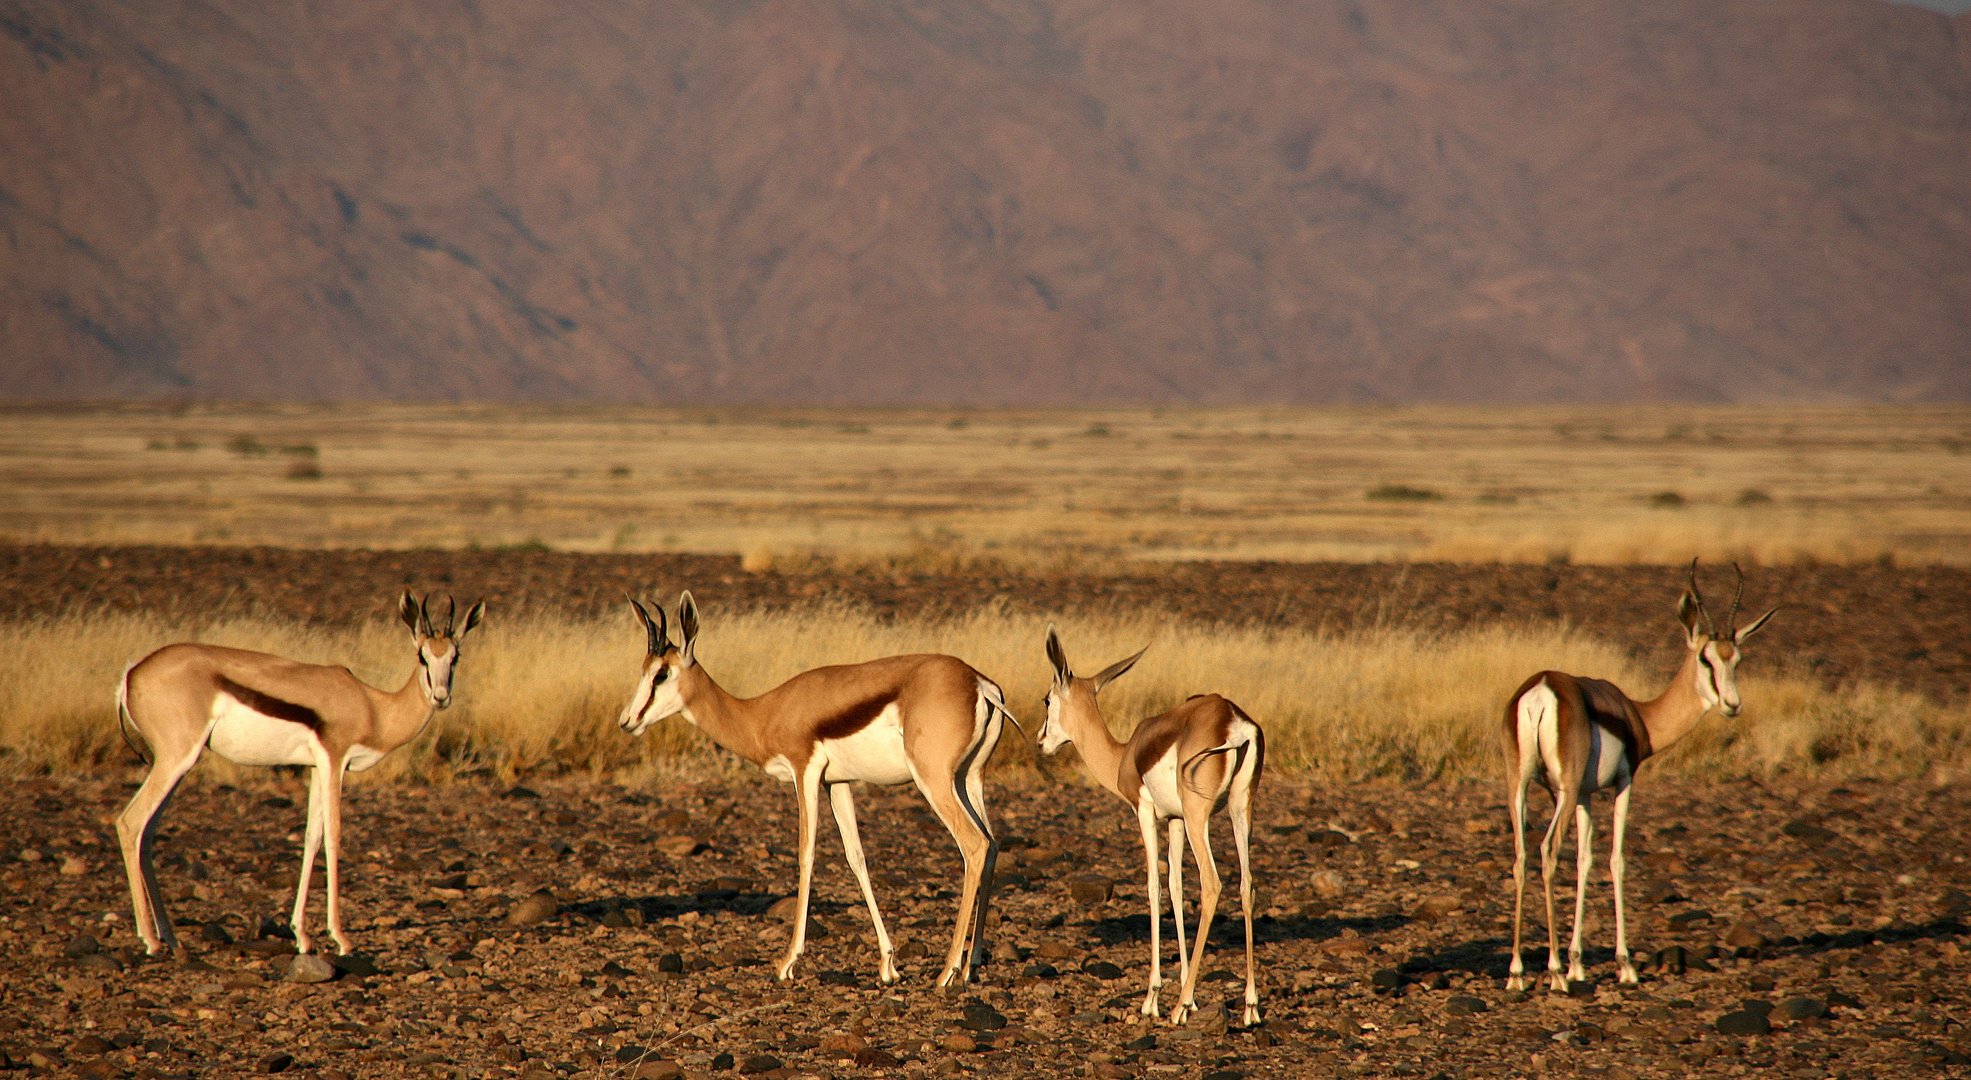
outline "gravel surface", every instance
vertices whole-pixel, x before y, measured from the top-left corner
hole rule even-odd
[[[194,1077],[284,1072],[313,1077],[1017,1076],[1165,1077],[1494,1075],[1888,1077],[1966,1073],[1971,867],[1963,861],[1971,788],[1849,781],[1842,787],[1640,782],[1631,837],[1631,939],[1648,954],[1639,988],[1615,986],[1605,875],[1596,875],[1588,938],[1592,981],[1570,996],[1506,994],[1510,853],[1500,792],[1477,786],[1314,788],[1276,779],[1262,788],[1254,819],[1263,1025],[1235,1027],[1241,983],[1236,891],[1229,891],[1201,988],[1202,1018],[1182,1029],[1138,1017],[1148,957],[1141,854],[1133,820],[1111,795],[1077,784],[995,785],[990,804],[1006,848],[981,977],[955,994],[932,987],[955,907],[956,849],[912,790],[864,790],[859,800],[879,896],[901,949],[902,984],[878,987],[873,938],[831,831],[823,831],[814,919],[820,930],[789,985],[770,976],[789,927],[774,907],[795,885],[791,790],[749,772],[637,791],[568,777],[505,790],[487,785],[356,787],[346,813],[345,907],[357,953],[325,969],[293,960],[279,934],[298,857],[304,791],[296,778],[182,790],[161,827],[161,878],[190,962],[139,957],[110,820],[135,786],[129,777],[23,780],[0,791],[0,1060],[33,1075]],[[1230,885],[1236,872],[1221,819],[1217,843]]]

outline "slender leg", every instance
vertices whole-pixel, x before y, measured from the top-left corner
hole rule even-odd
[[[1168,836],[1165,846],[1168,866],[1170,903],[1175,931],[1176,951],[1180,969],[1179,980],[1180,987],[1187,982],[1190,962],[1184,918],[1183,861],[1187,844],[1184,821],[1181,817],[1173,817],[1167,821]],[[1182,1019],[1178,1014],[1173,1013],[1173,1020]]]
[[[954,981],[969,981],[974,947],[982,932],[990,885],[988,876],[996,862],[997,845],[984,818],[981,784],[971,773],[982,769],[999,727],[992,716],[980,717],[980,736],[947,779],[938,779],[940,770],[923,770],[913,756],[910,762],[912,777],[932,808],[958,844],[963,862],[963,879],[959,908],[946,963],[937,985],[942,987]]]
[[[343,929],[339,901],[339,855],[341,844],[342,788],[344,762],[330,763],[324,761],[316,770],[323,777],[321,793],[324,797],[325,807],[323,816],[325,849],[326,910],[327,926],[339,955],[347,955],[352,951]]]
[[[816,839],[820,777],[820,764],[811,762],[797,777],[797,795],[799,803],[799,879],[797,891],[797,907],[789,948],[776,970],[776,978],[781,981],[790,980],[796,961],[804,950],[810,899]]]
[[[1566,822],[1572,817],[1575,799],[1571,791],[1563,786],[1561,795],[1557,797],[1555,811],[1542,843],[1542,867],[1549,941],[1548,969],[1551,989],[1563,993],[1568,991],[1568,982],[1561,963],[1554,903],[1553,879],[1556,872],[1559,854],[1566,832]]]
[[[312,942],[306,930],[305,913],[315,860],[322,843],[328,799],[325,793],[325,778],[327,770],[318,764],[312,768],[304,840],[304,849],[291,916],[291,927],[294,933],[298,952],[304,954],[312,951]]]
[[[1200,880],[1200,897],[1189,962],[1183,973],[1183,984],[1179,1005],[1172,1012],[1173,1022],[1180,1022],[1196,1010],[1195,986],[1200,975],[1206,948],[1222,890],[1222,885],[1211,849],[1209,834],[1210,803],[1201,799],[1193,800],[1186,791],[1185,828]]]
[[[1235,777],[1227,809],[1231,821],[1240,870],[1240,892],[1245,928],[1246,964],[1245,1008],[1241,1026],[1251,1027],[1259,1022],[1258,999],[1254,953],[1253,908],[1254,890],[1250,863],[1250,800],[1253,777],[1249,774]]]
[[[893,959],[894,950],[879,909],[867,871],[864,850],[861,842],[851,788],[847,783],[832,783],[826,785],[848,863],[860,887],[871,916],[880,951],[879,980],[885,984],[895,983],[899,977]]]
[[[1509,991],[1523,990],[1526,984],[1522,954],[1523,909],[1528,857],[1525,835],[1527,795],[1531,777],[1523,768],[1518,774],[1509,791],[1509,813],[1514,845],[1514,895],[1513,940],[1507,987]]]
[[[156,824],[181,779],[197,761],[201,747],[194,747],[188,758],[167,765],[160,757],[115,822],[132,900],[134,925],[151,956],[175,947],[177,943],[165,910],[153,860]]]
[[[1146,997],[1140,1008],[1141,1015],[1154,1018],[1160,1015],[1158,992],[1162,985],[1160,939],[1161,899],[1159,894],[1158,837],[1153,805],[1149,798],[1138,798],[1137,815],[1145,851],[1147,866],[1147,890],[1150,924],[1150,970]]]
[[[1611,873],[1615,902],[1616,926],[1616,954],[1618,965],[1618,980],[1623,983],[1633,984],[1639,982],[1626,940],[1625,902],[1624,897],[1625,869],[1624,840],[1626,831],[1631,785],[1627,777],[1619,780],[1615,795],[1612,828]]]
[[[1574,921],[1570,939],[1568,977],[1570,981],[1586,980],[1586,975],[1582,963],[1582,940],[1586,898],[1592,866],[1592,842],[1593,828],[1589,807],[1585,804],[1577,804],[1575,811],[1577,830],[1577,883]]]
[[[983,944],[986,918],[995,881],[998,844],[987,820],[983,795],[983,771],[999,740],[1003,727],[1003,719],[980,698],[978,709],[983,713],[983,738],[965,762],[963,770],[963,808],[984,836],[987,844],[981,874],[975,887],[978,893],[973,909],[964,978],[968,983],[975,964],[984,962],[986,954]]]

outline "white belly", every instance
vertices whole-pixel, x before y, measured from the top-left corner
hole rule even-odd
[[[359,772],[366,770],[374,765],[387,755],[387,751],[381,751],[357,744],[351,748],[347,758],[347,768],[352,771]]]
[[[1595,766],[1595,790],[1603,790],[1614,786],[1618,779],[1627,779],[1627,766],[1623,743],[1616,733],[1598,724],[1591,727],[1593,747],[1591,759]]]
[[[281,765],[313,765],[317,761],[313,732],[305,725],[264,715],[224,694],[215,697],[213,708],[214,723],[207,741],[211,749],[226,759],[242,765],[266,766]]]
[[[1160,759],[1143,776],[1144,789],[1149,795],[1159,819],[1182,816],[1182,800],[1179,790],[1177,771],[1177,754],[1173,749]]]
[[[853,734],[840,739],[824,740],[817,745],[816,753],[823,761],[823,779],[828,782],[859,780],[879,784],[900,784],[913,779],[904,748],[900,709],[893,703],[884,708],[870,724]]]

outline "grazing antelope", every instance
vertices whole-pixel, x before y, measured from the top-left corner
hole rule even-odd
[[[174,790],[208,747],[228,761],[251,766],[312,766],[303,858],[291,917],[298,953],[312,951],[305,925],[305,907],[315,855],[326,843],[327,927],[339,950],[348,953],[339,906],[340,799],[344,770],[363,771],[420,733],[436,709],[449,707],[460,642],[483,618],[484,601],[467,611],[464,628],[454,633],[455,603],[449,604],[443,630],[434,627],[428,608],[405,591],[399,606],[400,617],[412,633],[419,668],[400,690],[386,693],[359,680],[345,667],[308,664],[262,653],[197,643],[178,643],[161,648],[127,668],[118,684],[119,720],[149,748],[151,771],[116,821],[138,931],[150,954],[179,947],[156,878],[153,857],[156,822]]]
[[[1618,977],[1625,984],[1639,981],[1626,944],[1624,839],[1633,777],[1641,763],[1685,736],[1711,708],[1733,718],[1742,708],[1734,671],[1742,655],[1739,645],[1767,622],[1776,607],[1741,629],[1734,627],[1745,579],[1738,570],[1737,590],[1720,634],[1702,602],[1693,559],[1688,587],[1678,603],[1677,614],[1686,634],[1687,655],[1667,689],[1654,700],[1634,701],[1612,682],[1549,671],[1539,672],[1522,683],[1506,704],[1501,732],[1509,779],[1509,809],[1515,845],[1515,902],[1513,947],[1508,990],[1526,986],[1521,955],[1521,927],[1527,856],[1524,829],[1529,785],[1537,778],[1553,792],[1556,810],[1541,844],[1552,990],[1566,993],[1571,980],[1584,980],[1581,939],[1585,897],[1592,857],[1592,824],[1587,801],[1596,791],[1614,791],[1610,865],[1614,896]],[[1577,889],[1568,971],[1562,972],[1554,913],[1553,879],[1569,814],[1577,826]]]
[[[1180,961],[1181,992],[1170,1018],[1180,1024],[1196,1007],[1194,991],[1222,887],[1208,838],[1210,814],[1223,805],[1228,811],[1239,859],[1246,940],[1245,1026],[1259,1022],[1253,951],[1253,892],[1249,853],[1251,796],[1263,769],[1265,738],[1260,726],[1233,703],[1215,694],[1195,696],[1173,709],[1142,721],[1126,743],[1118,742],[1108,731],[1097,701],[1099,690],[1139,661],[1143,651],[1115,663],[1089,679],[1073,675],[1054,628],[1049,625],[1045,650],[1055,672],[1038,746],[1050,756],[1068,742],[1076,743],[1088,774],[1135,809],[1147,857],[1151,937],[1151,971],[1141,1015],[1158,1016],[1161,976],[1158,824],[1168,820],[1169,883]],[[1199,870],[1200,896],[1193,955],[1185,954],[1182,877],[1183,842],[1186,837]]]
[[[680,713],[717,743],[762,768],[770,777],[795,784],[799,807],[799,885],[791,941],[775,975],[787,981],[805,947],[820,794],[826,788],[848,862],[870,912],[881,952],[880,981],[897,982],[894,950],[871,888],[849,783],[858,780],[887,785],[913,781],[958,844],[963,861],[963,883],[956,924],[939,985],[969,980],[982,930],[998,848],[986,816],[981,775],[1010,716],[999,687],[964,662],[946,655],[908,655],[804,671],[756,698],[740,699],[721,688],[695,659],[699,612],[688,590],[678,601],[679,644],[669,641],[667,616],[659,604],[655,621],[640,601],[629,601],[646,632],[647,653],[637,686],[618,723],[636,737],[658,720]]]

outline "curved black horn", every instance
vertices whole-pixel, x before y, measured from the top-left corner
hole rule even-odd
[[[626,594],[626,597],[640,616],[646,628],[648,654],[654,656],[661,655],[668,647],[667,633],[668,617],[661,603],[653,620],[649,611],[640,601]]]
[[[1707,636],[1715,637],[1715,628],[1712,620],[1705,606],[1698,583],[1696,570],[1698,563],[1698,558],[1694,557],[1689,569],[1689,587],[1699,614],[1703,621]]]
[[[1737,582],[1735,594],[1727,617],[1724,621],[1728,633],[1735,631],[1736,627],[1736,616],[1743,593],[1745,580],[1743,572],[1738,563],[1734,562],[1733,567],[1737,575]]]
[[[432,625],[428,606],[429,594],[419,601],[420,633],[426,636],[432,636]]]
[[[448,594],[447,625],[443,636],[450,637],[454,630],[456,614],[456,602],[454,597]]]

